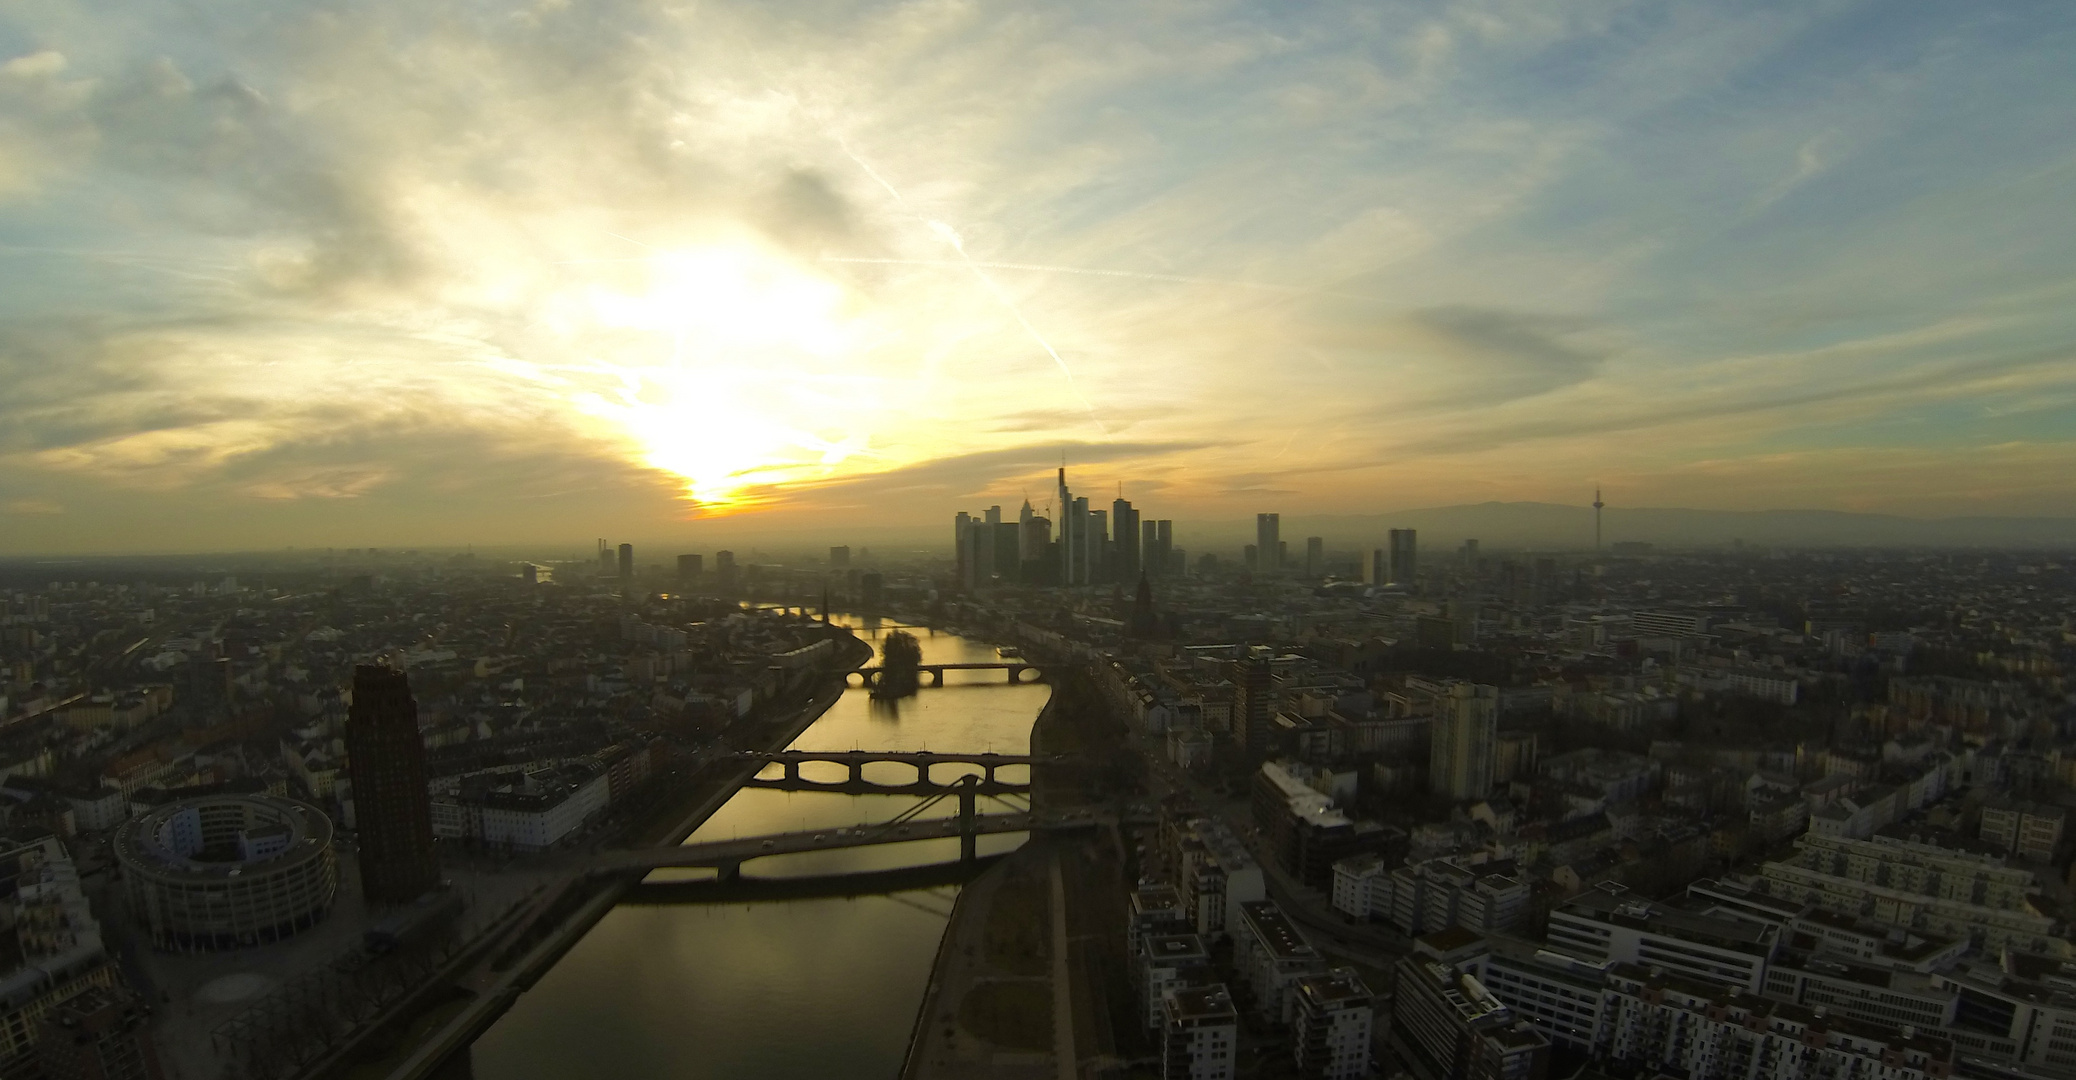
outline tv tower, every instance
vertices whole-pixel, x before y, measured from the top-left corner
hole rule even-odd
[[[1600,550],[1602,541],[1601,512],[1605,504],[1602,500],[1600,488],[1596,487],[1595,501],[1591,504],[1595,512],[1595,547],[1596,551]]]

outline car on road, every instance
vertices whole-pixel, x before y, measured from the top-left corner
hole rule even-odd
[[[825,842],[827,838],[826,834],[817,833],[813,838],[813,842],[818,843]]]
[[[762,842],[761,847],[767,850],[771,849],[775,847],[775,841],[768,839]]]

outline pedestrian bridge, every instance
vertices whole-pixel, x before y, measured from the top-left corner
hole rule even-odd
[[[1044,681],[1047,676],[1042,666],[1028,661],[1014,661],[923,664],[917,666],[920,685],[943,687],[945,671],[994,670],[1007,672],[1007,682],[1013,686],[1026,681]],[[870,687],[877,683],[884,669],[879,666],[857,668],[847,674],[847,685],[850,676],[859,676],[859,682],[853,685]]]

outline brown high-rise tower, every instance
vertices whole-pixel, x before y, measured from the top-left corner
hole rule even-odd
[[[346,734],[364,898],[372,905],[406,903],[436,885],[439,873],[432,835],[424,749],[417,722],[417,707],[404,672],[383,665],[357,665]]]

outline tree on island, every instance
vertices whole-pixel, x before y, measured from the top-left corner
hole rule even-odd
[[[872,696],[881,698],[904,697],[915,693],[919,686],[919,667],[922,657],[920,646],[916,638],[905,631],[896,630],[889,633],[883,641],[881,653],[881,673],[872,690]]]

